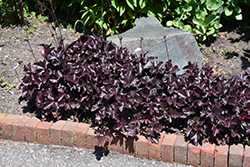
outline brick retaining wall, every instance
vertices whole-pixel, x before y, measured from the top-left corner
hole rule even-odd
[[[210,167],[208,166],[221,167],[241,167],[239,166],[250,167],[250,146],[244,146],[241,144],[229,146],[219,146],[205,142],[202,146],[195,146],[185,141],[183,135],[162,134],[158,144],[154,144],[146,140],[144,136],[138,136],[138,140],[136,142],[131,138],[124,138],[114,137],[108,145],[108,149],[111,151],[115,151],[123,154],[127,154],[142,158],[158,160],[166,162],[186,164],[195,166]],[[97,146],[97,140],[95,137],[94,131],[89,124],[64,121],[57,121],[56,123],[50,122],[42,122],[35,117],[31,117],[14,115],[9,115],[0,113],[0,139],[17,141],[36,142],[42,144],[51,144],[68,146],[73,147],[72,146],[90,149],[95,149]]]

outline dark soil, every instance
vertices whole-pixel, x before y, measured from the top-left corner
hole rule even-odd
[[[37,46],[44,43],[55,45],[54,39],[52,37],[51,32],[54,32],[51,27],[52,23],[42,22],[37,21],[39,20],[31,20],[29,23],[32,30],[32,25],[36,25],[37,29],[29,35],[28,39],[32,49],[34,53],[34,57],[29,46],[26,40],[27,38],[27,33],[21,26],[9,27],[5,27],[0,30],[0,74],[3,73],[2,79],[0,77],[0,82],[6,82],[15,84],[14,88],[6,85],[4,86],[0,86],[0,113],[11,113],[19,115],[23,114],[24,115],[34,116],[34,108],[26,107],[28,106],[26,101],[19,101],[23,91],[17,89],[22,80],[23,76],[23,67],[29,63],[33,64],[36,60],[38,61],[43,60],[42,54],[43,50],[43,46]],[[65,44],[68,44],[78,39],[80,35],[79,33],[74,33],[68,28],[63,28],[62,26],[61,31],[65,40]],[[55,33],[59,38],[60,34]]]
[[[241,22],[234,22],[224,26],[218,36],[217,41],[216,39],[211,43],[205,44],[200,47],[205,59],[206,63],[209,63],[213,68],[215,74],[223,75],[227,78],[237,76],[237,74],[244,73],[250,65],[250,28],[249,23],[245,24]]]
[[[23,77],[23,66],[29,63],[33,64],[35,61],[35,57],[38,61],[43,59],[41,53],[43,52],[43,48],[37,45],[44,43],[49,44],[55,44],[51,35],[50,29],[51,23],[44,22],[42,23],[34,20],[29,22],[32,24],[36,24],[37,28],[31,36],[29,36],[29,42],[34,52],[34,58],[28,44],[24,39],[26,38],[26,32],[20,26],[12,27],[7,27],[0,29],[0,73],[4,73],[1,79],[0,77],[0,82],[11,83],[15,84],[17,87],[1,86],[0,89],[0,112],[2,113],[34,116],[35,109],[27,107],[27,103],[19,100],[23,91],[16,89],[21,82]],[[221,30],[225,33],[220,33],[218,40],[208,44],[204,44],[201,48],[201,52],[203,53],[205,61],[211,65],[214,69],[214,74],[221,74],[228,78],[232,76],[235,76],[240,73],[244,73],[248,66],[250,68],[250,31],[249,27],[235,28],[231,26],[226,26]],[[70,28],[62,28],[63,37],[65,38],[65,44],[68,44],[77,39],[82,34],[70,32]]]

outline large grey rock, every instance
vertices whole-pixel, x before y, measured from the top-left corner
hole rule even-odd
[[[141,47],[140,41],[143,36],[142,45],[142,51],[149,51],[148,56],[157,56],[159,60],[164,61],[168,60],[164,38],[165,37],[170,59],[172,59],[172,63],[180,68],[180,69],[187,64],[190,60],[192,63],[196,62],[200,68],[204,62],[204,58],[200,51],[196,41],[192,34],[188,32],[181,30],[163,27],[157,19],[152,16],[146,18],[145,17],[135,20],[135,27],[119,35],[122,37],[122,46],[127,48],[131,51],[136,53],[140,53]],[[117,45],[120,46],[120,41],[117,35],[112,36],[107,38]]]

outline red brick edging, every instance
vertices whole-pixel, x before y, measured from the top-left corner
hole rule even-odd
[[[237,145],[227,146],[218,146],[208,143],[201,145],[195,146],[185,141],[183,135],[162,134],[158,144],[154,144],[146,140],[144,136],[138,136],[138,140],[134,142],[131,138],[123,139],[118,137],[114,137],[109,144],[108,149],[111,151],[115,151],[123,154],[127,154],[142,158],[158,160],[173,163],[180,163],[189,165],[207,167],[205,166],[224,167],[228,166],[231,167],[237,167],[241,166],[246,167],[250,167],[250,146]],[[68,146],[73,147],[73,146],[82,148],[93,149],[97,146],[97,140],[95,137],[94,131],[89,124],[64,121],[57,121],[56,123],[50,122],[42,122],[35,117],[12,115],[8,115],[0,112],[0,135],[1,139],[18,141],[35,142],[42,144],[51,144]]]

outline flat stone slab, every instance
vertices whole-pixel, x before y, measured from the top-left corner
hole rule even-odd
[[[197,43],[193,35],[190,33],[182,30],[169,28],[167,27],[163,27],[157,19],[152,16],[146,17],[148,18],[143,17],[139,19],[136,19],[135,23],[135,27],[119,35],[122,39],[122,47],[125,47],[132,52],[135,53],[141,50],[145,51],[149,50],[148,56],[157,56],[159,60],[166,61],[168,60],[167,52],[166,51],[165,40],[168,46],[168,50],[169,54],[173,60],[173,64],[177,65],[180,69],[189,61],[193,63],[196,62],[201,69],[203,62],[204,64],[204,58],[200,51]],[[121,46],[120,41],[117,34],[113,36],[107,38],[118,46]],[[141,37],[144,39],[141,41]],[[166,37],[164,41],[164,36]]]
[[[173,60],[171,61],[173,65],[177,65],[180,69],[181,70],[176,73],[179,75],[183,74],[184,72],[185,71],[181,69],[184,67],[188,64],[175,38],[174,38],[162,43],[158,44],[143,50],[144,52],[148,51],[147,55],[146,56],[150,57],[154,56],[155,58],[156,56],[159,61],[167,62],[169,60]],[[139,56],[142,52],[143,51],[139,51],[135,53]],[[166,51],[166,46],[167,44],[168,54]]]

